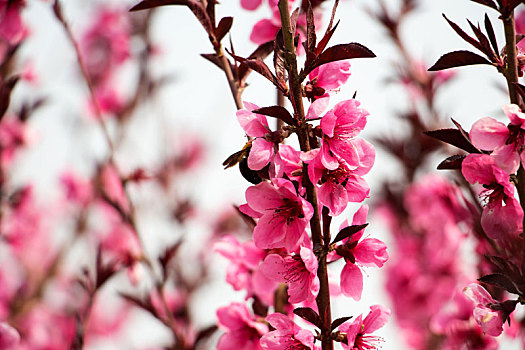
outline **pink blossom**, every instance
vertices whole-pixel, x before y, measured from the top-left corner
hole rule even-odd
[[[228,306],[217,309],[218,326],[226,333],[221,336],[217,345],[217,350],[229,350],[233,349],[244,350],[257,350],[263,349],[259,343],[261,337],[268,332],[268,326],[261,322],[256,321],[244,304],[238,303],[232,303]]]
[[[90,113],[95,117],[97,117],[97,108],[99,108],[101,113],[118,114],[123,110],[124,106],[124,102],[122,97],[116,87],[108,83],[102,83],[97,86],[95,91],[96,105],[94,100],[90,100],[89,109]]]
[[[470,154],[464,160],[462,164],[462,173],[466,180],[471,184],[480,183],[484,188],[481,194],[485,199],[486,203],[481,218],[481,225],[490,238],[497,239],[516,234],[522,230],[523,211],[519,203],[514,196],[514,187],[510,181],[509,175],[497,166],[493,157],[483,154]]]
[[[104,194],[112,203],[117,205],[125,212],[129,212],[130,209],[126,194],[118,171],[115,166],[108,164],[101,169],[100,174],[100,180],[102,188]]]
[[[261,5],[262,1],[263,0],[241,0],[241,7],[247,10],[253,11],[254,10],[255,10]]]
[[[314,336],[310,331],[303,329],[295,324],[289,317],[280,313],[274,313],[265,317],[268,322],[275,330],[266,334],[261,338],[260,343],[263,349],[274,350],[300,350],[313,349],[314,345]]]
[[[219,241],[214,244],[213,249],[230,261],[226,274],[226,281],[236,290],[246,290],[249,296],[256,295],[259,299],[268,304],[273,304],[273,295],[278,283],[268,278],[261,270],[259,265],[263,260],[266,255],[265,251],[256,247],[253,241],[249,241],[241,243],[233,236],[228,235],[224,237]]]
[[[492,118],[487,117],[479,120],[473,124],[470,134],[470,137],[474,145],[480,149],[494,151],[490,154],[495,160],[498,166],[510,174],[514,173],[518,170],[520,163],[525,164],[525,154],[523,151],[525,147],[524,134],[525,136],[525,114],[522,113],[517,105],[507,105],[502,108],[510,120],[510,124],[506,126]]]
[[[457,350],[459,345],[464,345],[469,349],[497,350],[499,348],[498,343],[493,337],[484,335],[476,322],[472,318],[474,302],[463,293],[459,292],[454,295],[452,308],[445,308],[433,317],[430,324],[430,328],[433,333],[443,337],[443,340],[440,348],[444,350]]]
[[[19,330],[23,336],[21,340],[20,349],[26,350],[43,349],[65,350],[70,349],[74,338],[76,326],[76,322],[74,316],[69,316],[59,310],[55,310],[45,305],[41,304],[34,307],[25,315],[19,324]]]
[[[0,166],[5,167],[9,166],[12,162],[16,151],[18,151],[27,141],[25,126],[25,124],[16,117],[4,116],[0,121]]]
[[[248,158],[248,165],[251,170],[260,170],[266,166],[273,158],[275,153],[275,146],[274,142],[269,141],[265,138],[268,137],[272,134],[265,116],[260,114],[252,113],[252,111],[260,108],[256,105],[248,102],[244,102],[245,108],[237,111],[237,119],[247,135],[255,138],[252,142],[250,152]]]
[[[86,179],[80,177],[70,171],[67,171],[62,174],[60,178],[60,182],[64,189],[65,195],[67,200],[78,203],[83,206],[87,205],[93,197],[93,189],[90,181]]]
[[[113,263],[115,263],[117,268],[121,266],[128,267],[132,267],[142,258],[142,248],[140,242],[133,229],[128,225],[123,223],[119,220],[111,220],[108,231],[100,237],[100,244],[103,251]]]
[[[351,74],[350,69],[350,64],[348,60],[343,60],[341,61],[337,61],[322,65],[314,69],[309,75],[310,82],[308,82],[305,88],[308,96],[315,99],[322,96],[324,97],[346,83]]]
[[[405,206],[410,213],[410,219],[416,229],[429,230],[435,229],[435,222],[440,221],[442,225],[449,224],[456,226],[457,222],[469,220],[471,215],[465,205],[466,200],[464,199],[460,189],[455,185],[449,182],[441,176],[435,175],[428,175],[410,186],[405,192]]]
[[[318,196],[319,202],[330,209],[330,215],[336,216],[343,212],[346,207],[348,202],[361,202],[366,198],[368,198],[370,189],[366,181],[360,175],[364,174],[368,172],[373,162],[375,153],[371,145],[362,140],[355,140],[357,145],[363,145],[362,149],[367,149],[366,154],[361,158],[363,161],[368,157],[367,165],[351,170],[343,159],[337,159],[339,166],[335,169],[329,170],[322,164],[322,160],[320,156],[320,149],[315,149],[303,156],[303,160],[309,164],[308,169],[309,178],[313,184],[319,185]]]
[[[473,312],[474,318],[480,326],[483,333],[492,336],[499,336],[503,330],[503,315],[502,310],[493,310],[490,306],[499,302],[493,299],[489,293],[480,285],[475,283],[473,283],[464,288],[464,294],[474,302],[475,306]]]
[[[386,245],[380,240],[373,238],[366,238],[361,240],[365,230],[361,230],[350,237],[344,240],[336,248],[337,256],[343,257],[346,263],[341,273],[341,290],[344,295],[352,298],[357,301],[360,300],[363,287],[363,278],[361,270],[359,266],[371,266],[382,267],[384,263],[388,260],[388,254],[386,250]],[[354,214],[352,225],[365,224],[368,211],[368,206],[364,205]],[[343,223],[341,229],[345,227]]]
[[[516,32],[519,34],[525,34],[525,11],[521,10],[522,11],[517,11],[515,17],[515,22]],[[517,44],[517,46],[522,52],[525,51],[525,40],[520,40]]]
[[[87,340],[91,341],[92,338],[99,337],[111,337],[116,336],[117,333],[122,330],[130,315],[131,305],[124,303],[120,300],[111,300],[109,303],[108,298],[97,298],[93,306],[91,307],[89,321],[87,325],[86,332]]]
[[[25,5],[25,0],[16,0],[12,1],[6,0],[0,0],[0,39],[12,45],[19,44],[22,39],[27,35],[27,30],[22,22],[20,14]]]
[[[16,345],[20,342],[20,335],[17,330],[5,322],[0,322],[0,348],[5,350],[14,349]]]
[[[276,1],[269,0],[272,11],[272,17],[259,20],[254,26],[250,35],[250,40],[254,43],[259,45],[269,41],[274,40],[281,27],[280,16]],[[297,49],[298,54],[304,53],[304,49],[302,44],[303,40],[302,39],[305,34],[302,28],[306,28],[306,16],[302,13],[297,19],[297,30],[296,32],[299,36],[299,42]],[[321,16],[319,12],[315,11],[314,14],[314,20],[317,28],[320,28],[321,24]],[[290,8],[294,3],[290,1]]]
[[[170,312],[175,318],[184,313],[187,307],[188,299],[188,295],[181,289],[168,288],[167,287],[160,289],[154,288],[148,293],[148,300],[152,307],[156,315],[158,315],[161,319],[168,320],[170,316],[166,312]]]
[[[355,100],[346,100],[335,105],[333,109],[329,111],[322,117],[320,125],[323,133],[323,142],[321,148],[320,155],[322,164],[328,169],[333,170],[339,167],[338,157],[344,160],[349,168],[352,170],[361,166],[366,162],[370,162],[370,158],[375,157],[370,154],[371,147],[366,147],[367,152],[363,152],[363,147],[354,138],[362,131],[366,124],[366,119],[368,112],[358,106],[361,104]],[[361,150],[362,154],[358,151]]]
[[[96,87],[102,83],[110,79],[116,67],[120,65],[130,57],[130,45],[129,41],[130,31],[130,27],[127,12],[120,10],[101,7],[96,15],[96,19],[84,34],[81,40],[81,51],[91,80]]]
[[[343,349],[347,350],[356,349],[363,350],[376,349],[378,342],[382,341],[382,337],[371,335],[371,334],[386,324],[390,316],[390,310],[382,305],[374,305],[370,307],[370,312],[363,321],[361,314],[352,322],[345,323],[339,327],[339,331],[346,333],[347,339],[347,343],[342,343]]]
[[[317,296],[320,286],[317,274],[318,261],[312,250],[306,247],[300,247],[299,254],[281,256],[277,254],[271,254],[267,256],[261,266],[261,271],[269,278],[278,282],[284,283],[288,284],[289,303],[298,303],[307,300],[313,300]]]
[[[44,219],[46,212],[45,208],[39,206],[36,202],[32,186],[26,186],[14,195],[11,210],[3,217],[0,228],[3,235],[15,255],[27,268],[35,270],[33,272],[37,273],[45,271],[52,262],[55,256],[56,250],[53,246],[50,237],[50,233]],[[29,250],[32,254],[26,254]]]
[[[257,105],[248,102],[244,102],[245,108],[237,111],[237,118],[241,126],[245,131],[247,135],[255,138],[251,143],[251,147],[248,159],[248,167],[253,170],[260,170],[270,163],[269,174],[271,178],[281,177],[285,173],[290,174],[295,170],[301,168],[299,156],[300,152],[287,145],[281,144],[283,138],[280,131],[272,132],[269,127],[266,116],[251,112],[259,108]]]
[[[249,187],[246,192],[246,197],[247,203],[239,208],[246,214],[259,219],[254,231],[254,237],[255,245],[262,249],[280,248],[284,247],[290,252],[295,251],[307,236],[305,230],[313,214],[313,209],[310,203],[299,196],[292,182],[281,178],[272,179],[272,183],[267,182],[263,182],[255,186]]]

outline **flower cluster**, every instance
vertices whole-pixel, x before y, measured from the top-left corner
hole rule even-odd
[[[350,323],[340,324],[338,334],[334,333],[322,322],[332,322],[321,317],[326,301],[320,303],[318,298],[327,298],[330,293],[322,283],[332,283],[332,293],[339,288],[325,276],[320,275],[328,262],[345,261],[341,271],[340,290],[346,296],[360,301],[363,285],[362,268],[372,266],[381,267],[388,259],[385,243],[377,239],[364,236],[368,206],[364,205],[355,213],[351,226],[345,221],[340,227],[338,236],[330,242],[330,221],[344,212],[349,202],[360,203],[369,197],[370,189],[363,177],[370,171],[375,159],[375,151],[372,145],[358,136],[367,123],[368,112],[354,99],[341,101],[330,107],[330,97],[348,80],[350,64],[346,61],[337,61],[323,65],[311,72],[305,90],[311,102],[304,119],[311,131],[309,138],[310,147],[297,150],[283,142],[295,131],[302,143],[299,131],[291,126],[300,124],[292,119],[283,119],[288,125],[273,131],[262,108],[252,103],[244,102],[244,107],[237,112],[237,118],[249,139],[244,153],[246,168],[243,174],[250,173],[249,180],[257,183],[246,190],[246,203],[238,208],[253,223],[253,240],[241,243],[232,237],[225,237],[215,245],[215,250],[230,261],[226,279],[236,290],[245,289],[247,299],[254,298],[254,310],[259,318],[250,316],[244,311],[235,326],[225,324],[223,310],[218,312],[219,325],[226,332],[219,341],[218,348],[222,350],[229,349],[225,344],[240,346],[252,343],[255,336],[260,338],[259,346],[263,349],[314,349],[315,338],[311,331],[299,327],[292,318],[291,310],[316,326],[329,338],[323,341],[342,341],[347,348],[369,349],[379,338],[368,334],[383,326],[390,313],[385,307],[374,306],[372,313],[361,323],[361,317]],[[276,330],[261,332],[262,324],[252,324],[265,320]],[[324,237],[320,237],[320,219],[325,227]],[[239,304],[231,304],[229,309],[240,308]],[[318,120],[320,124],[313,126],[308,123]],[[278,108],[282,116],[285,108],[274,106]],[[309,317],[297,310],[307,310]],[[275,313],[267,313],[273,306]]]

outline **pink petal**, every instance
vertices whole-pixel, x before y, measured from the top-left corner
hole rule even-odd
[[[359,166],[354,172],[355,175],[364,175],[368,173],[372,167],[375,161],[375,149],[372,144],[362,139],[356,139],[352,141],[352,143],[356,149],[359,157]]]
[[[363,276],[361,270],[355,265],[351,263],[346,263],[341,273],[341,279],[340,283],[342,292],[344,296],[350,297],[357,301],[360,301],[363,288]]]
[[[491,150],[504,145],[509,136],[509,130],[503,123],[499,122],[492,118],[487,117],[481,119],[474,123],[469,135],[473,144],[477,147],[483,150]]]
[[[262,217],[262,213],[257,211],[254,211],[248,204],[244,204],[239,206],[239,210],[243,213],[254,218],[258,218]]]
[[[295,219],[289,225],[285,226],[286,231],[285,232],[285,242],[284,246],[288,252],[292,252],[296,251],[298,247],[302,244],[303,240],[307,237],[305,230],[309,220],[299,219]]]
[[[376,265],[378,267],[382,267],[383,265],[388,259],[387,247],[383,242],[377,239],[373,238],[367,238],[358,243],[358,244],[354,250],[353,253],[357,261],[362,264],[366,266]]]
[[[252,186],[247,189],[245,195],[249,206],[254,210],[261,213],[265,213],[269,210],[279,208],[283,203],[282,197],[272,184],[266,182],[262,182],[256,186]]]
[[[288,317],[283,314],[279,313],[275,313],[271,314],[266,317],[266,321],[273,327],[277,330],[282,330],[289,331],[292,335],[293,333],[293,329],[295,325],[293,321]]]
[[[319,188],[318,195],[318,199],[321,204],[329,208],[331,216],[336,216],[342,213],[346,207],[348,203],[348,198],[346,190],[342,185],[334,183],[330,181],[325,183]]]
[[[0,322],[0,348],[5,350],[12,349],[20,342],[20,335],[17,330],[5,322]]]
[[[307,119],[309,119],[320,118],[322,113],[327,109],[329,102],[329,98],[327,97],[325,98],[320,98],[314,101],[310,106],[307,113],[306,118]]]
[[[246,322],[245,321],[250,319],[251,317],[249,312],[245,305],[237,302],[232,302],[229,306],[218,308],[217,313],[218,325],[223,328],[229,330],[235,330],[240,329],[246,326]]]
[[[255,24],[250,35],[250,39],[253,43],[257,44],[261,44],[274,39],[277,33],[280,28],[276,27],[273,23],[271,19],[262,19]]]
[[[313,251],[313,250],[306,247],[301,247],[300,250],[300,256],[306,268],[311,274],[316,275],[317,273],[318,264],[318,260]]]
[[[285,264],[284,259],[280,255],[276,254],[270,254],[265,258],[260,267],[261,272],[268,278],[274,281],[281,282],[285,282],[284,275],[287,270]]]
[[[469,183],[474,184],[478,182],[481,184],[490,185],[494,180],[493,169],[495,162],[493,158],[489,155],[483,154],[470,154],[462,161],[462,173],[465,178]]]
[[[339,61],[333,62],[320,66],[316,73],[312,72],[310,75],[310,80],[314,73],[318,78],[317,85],[322,87],[326,89],[336,89],[342,85],[345,84],[351,74],[350,71],[350,64],[348,60]]]
[[[324,140],[323,141],[320,153],[320,159],[323,166],[330,170],[334,170],[338,168],[339,166],[339,162],[338,160],[331,151],[329,143]]]
[[[487,307],[483,306],[479,306],[474,309],[473,314],[474,318],[481,328],[482,332],[490,336],[496,337],[500,335],[503,331],[503,326],[502,311],[495,311]]]
[[[312,332],[309,331],[305,329],[300,329],[299,331],[295,333],[294,338],[299,341],[310,349],[312,349],[314,346],[315,339],[312,333]]]
[[[320,126],[324,134],[330,138],[334,136],[334,131],[336,124],[337,120],[337,116],[334,114],[333,109],[325,114],[321,120]]]
[[[522,127],[525,120],[525,114],[523,114],[518,106],[514,104],[510,104],[503,107],[503,110],[506,115],[510,120],[511,124],[516,125],[520,125],[521,128]]]
[[[263,137],[270,130],[265,116],[263,115],[252,113],[251,111],[258,108],[258,106],[254,104],[248,102],[244,102],[245,108],[237,111],[236,115],[239,123],[247,135],[254,137]]]
[[[496,302],[485,288],[480,285],[476,283],[472,283],[465,287],[462,293],[477,304],[482,304],[486,305]]]
[[[349,202],[353,202],[356,203],[364,201],[369,195],[370,189],[368,184],[365,179],[359,176],[351,177],[347,180],[346,190]]]
[[[482,212],[481,223],[484,230],[490,238],[496,239],[500,239],[515,235],[521,231],[523,218],[523,211],[518,201],[514,198],[509,198],[505,203],[505,205],[498,203],[491,205],[487,205]]]
[[[241,0],[241,5],[244,9],[252,11],[256,9],[261,5],[262,1],[263,0]]]
[[[257,138],[252,142],[252,146],[248,158],[248,167],[253,170],[260,170],[267,165],[274,154],[274,144],[261,138]]]
[[[388,321],[391,311],[387,307],[380,305],[374,305],[370,307],[370,312],[363,321],[363,326],[364,324],[363,331],[365,333],[371,333],[384,326]]]
[[[512,143],[514,144],[504,145],[496,148],[491,154],[498,166],[507,173],[511,174],[515,173],[518,169],[520,164],[520,157],[516,149],[516,144]]]
[[[284,246],[283,242],[287,234],[286,229],[287,225],[286,218],[282,216],[276,216],[267,214],[260,218],[258,223],[254,229],[254,242],[258,248],[265,249],[280,248]]]

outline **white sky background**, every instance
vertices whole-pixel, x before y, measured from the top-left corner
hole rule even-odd
[[[180,7],[166,7],[156,12],[153,36],[156,43],[163,48],[163,54],[154,63],[154,73],[175,75],[174,83],[166,86],[152,103],[141,111],[144,115],[132,128],[127,151],[120,155],[125,164],[146,163],[164,146],[157,133],[165,127],[181,134],[189,130],[204,135],[210,152],[202,172],[189,182],[187,188],[208,213],[213,213],[229,203],[239,204],[243,202],[245,188],[249,185],[235,169],[222,170],[221,162],[229,155],[240,149],[245,142],[244,133],[236,121],[235,108],[223,72],[198,55],[213,52],[207,36],[188,10]],[[48,2],[30,0],[24,18],[34,33],[22,52],[22,56],[33,61],[41,81],[37,87],[25,86],[16,90],[18,96],[41,94],[51,97],[49,104],[33,117],[31,125],[35,133],[35,147],[21,159],[16,169],[19,183],[37,181],[40,198],[57,197],[56,175],[68,167],[88,171],[93,160],[104,154],[105,143],[94,124],[87,131],[78,131],[91,123],[84,114],[86,90],[79,78],[73,52],[60,26],[55,22]],[[364,13],[364,8],[377,6],[375,0],[348,0],[341,2],[337,17],[342,20],[330,44],[360,42],[375,52],[377,59],[352,60],[352,75],[347,86],[339,95],[338,99],[348,99],[357,90],[357,97],[371,114],[364,136],[402,132],[400,123],[394,119],[395,112],[405,110],[406,96],[399,86],[385,84],[385,78],[394,73],[392,63],[398,59],[397,54],[378,26]],[[441,12],[465,28],[467,15],[474,23],[482,21],[485,11],[492,17],[501,47],[503,29],[490,9],[466,0],[426,0],[416,15],[410,18],[403,29],[403,35],[411,52],[429,65],[433,64],[441,54],[458,49],[470,49],[468,44],[456,35],[442,17]],[[444,114],[456,118],[468,131],[474,120],[487,116],[502,118],[501,106],[508,100],[494,85],[505,83],[495,70],[487,66],[461,68],[458,78],[438,96],[438,106]],[[237,0],[224,0],[218,7],[218,19],[229,14],[234,17],[232,37],[238,55],[248,55],[255,47],[248,39],[253,22],[270,14],[265,8],[256,12],[241,11]],[[367,311],[369,305],[388,302],[381,291],[381,277],[379,270],[369,269],[362,300],[359,304],[348,301],[335,303],[335,317]],[[203,324],[210,322],[215,318],[211,310],[243,297],[224,284],[215,286],[202,296],[199,308]],[[263,106],[275,104],[275,91],[269,83],[252,73],[243,99]],[[64,4],[65,14],[77,36],[86,25],[95,1],[67,0]],[[375,166],[367,178],[374,194],[382,178],[394,175],[399,169],[379,148]],[[404,347],[396,339],[397,335],[392,321],[382,335],[386,340],[382,349],[399,349]],[[367,230],[368,234],[385,239],[382,226],[374,220]],[[153,329],[140,335],[131,334],[138,344],[159,332]],[[146,217],[141,222],[144,230],[164,230]],[[115,5],[124,2],[130,6],[134,1],[114,0]],[[386,0],[389,5],[397,5],[397,0]],[[83,139],[90,143],[80,146]],[[217,272],[223,273],[224,265]]]

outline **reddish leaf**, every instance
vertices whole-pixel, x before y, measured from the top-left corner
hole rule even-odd
[[[499,271],[507,275],[514,280],[523,281],[522,275],[519,268],[515,264],[509,260],[497,256],[493,256],[485,255],[488,261],[492,263]]]
[[[490,43],[488,39],[478,26],[474,26],[467,18],[467,20],[471,28],[478,39],[481,47],[481,51],[493,62],[497,62],[497,57],[493,50],[492,49]]]
[[[8,79],[3,83],[0,82],[0,120],[1,120],[8,108],[10,103],[10,99],[11,93],[19,79],[19,76],[15,76]]]
[[[466,156],[467,155],[454,155],[449,157],[444,160],[438,165],[437,169],[442,170],[456,170],[461,169],[461,167],[462,163]]]
[[[525,102],[525,86],[518,83],[512,83],[516,88],[517,91],[520,95]]]
[[[179,5],[183,4],[180,2],[186,2],[183,0],[184,1],[176,0],[144,0],[139,3],[131,8],[130,10],[131,12],[136,11],[149,9],[162,6],[173,5]]]
[[[508,13],[512,12],[522,1],[520,0],[504,0],[504,2],[503,3],[505,8]]]
[[[149,9],[162,6],[173,5],[178,5],[187,6],[193,13],[199,21],[203,26],[207,33],[211,35],[213,32],[213,27],[210,19],[206,11],[201,3],[197,1],[193,0],[144,0],[139,3],[131,8],[130,11],[136,11]]]
[[[454,129],[438,129],[440,130],[428,131],[423,132],[429,136],[464,150],[470,153],[481,153],[475,146],[473,146],[469,139],[466,139],[460,130]]]
[[[330,20],[326,30],[325,35],[330,31],[332,31],[332,28],[339,2],[339,0],[335,0],[332,10]],[[334,27],[337,27],[337,23],[336,26]]]
[[[464,139],[468,141],[471,145],[470,137],[469,135],[457,121],[452,118],[451,119],[451,120],[460,132]],[[474,146],[476,148],[476,152],[469,152],[472,153],[481,153],[481,152],[478,148]]]
[[[307,61],[306,66],[316,57],[315,54],[316,39],[315,26],[314,16],[310,1],[308,0],[307,3],[307,11],[306,15],[307,27],[307,31],[306,40],[304,44],[306,53]]]
[[[493,0],[471,0],[471,1],[487,6],[496,10],[498,10],[498,8],[496,4],[495,4]]]
[[[183,241],[182,242],[182,239],[171,245],[167,247],[162,255],[158,257],[158,260],[162,269],[162,270],[164,281],[166,281],[168,277],[168,266],[173,258],[175,257]]]
[[[486,31],[487,31],[488,36],[493,49],[497,57],[499,57],[499,50],[494,30],[490,20],[487,14],[485,14],[485,18],[484,22]]]
[[[220,61],[215,53],[211,53],[213,54],[201,54],[201,56],[214,64],[222,70],[222,65]]]
[[[268,67],[263,61],[256,59],[247,59],[241,62],[241,66],[244,65],[251,69],[260,74],[274,84],[278,88],[285,93],[286,89],[285,86],[280,84],[276,76],[272,73]]]
[[[321,319],[317,313],[312,309],[307,307],[304,307],[300,308],[296,308],[293,312],[300,317],[304,319],[314,325],[315,325],[321,329],[322,328],[322,324]]]
[[[295,36],[297,25],[297,20],[299,13],[299,8],[296,8],[292,13],[290,17],[291,33],[293,33]]]
[[[443,16],[456,33],[466,41],[476,48],[481,51],[483,51],[481,44],[465,32],[455,23],[451,21],[443,14]]]
[[[332,36],[337,28],[339,23],[339,20],[334,27],[329,30],[327,29],[326,33],[325,34],[317,46],[315,53],[316,56],[319,56],[323,51],[327,45]]]
[[[353,225],[346,227],[339,231],[339,232],[332,242],[331,244],[333,244],[350,237],[356,233],[362,230],[368,226],[368,223],[360,225]]]
[[[233,22],[233,18],[231,17],[225,17],[220,20],[215,32],[218,41],[220,42],[224,37],[230,30],[232,26]]]
[[[290,125],[297,126],[297,122],[288,111],[287,109],[281,106],[275,105],[277,106],[266,107],[260,108],[251,112],[261,114],[268,116],[276,118],[281,120]]]
[[[274,46],[274,54],[273,59],[276,76],[280,85],[284,86],[286,83],[286,73],[284,53],[284,40],[282,34],[282,29],[280,29],[277,34],[275,39]]]
[[[273,51],[274,47],[274,40],[262,44],[247,58],[252,59],[256,59],[263,60]],[[242,82],[245,80],[250,71],[250,69],[246,66],[241,66],[237,70],[238,80]]]
[[[212,27],[215,27],[216,23],[215,14],[215,6],[217,2],[214,0],[210,1],[207,1],[206,8],[206,12],[210,21],[212,25]]]
[[[333,321],[332,322],[330,330],[333,331],[342,324],[347,321],[351,319],[354,316],[348,316],[346,317],[342,317],[337,319]]]
[[[507,276],[503,274],[501,274],[495,273],[497,274],[492,274],[486,275],[478,279],[478,281],[492,285],[500,287],[511,293],[516,294],[520,294],[520,293],[513,281]]]
[[[324,64],[336,61],[355,58],[369,58],[376,57],[374,53],[363,45],[356,43],[350,43],[348,44],[341,44],[333,46],[325,50],[318,58],[312,68],[313,69]]]
[[[471,65],[482,64],[493,65],[490,61],[483,57],[479,55],[469,51],[465,51],[460,51],[450,52],[440,57],[434,65],[427,70],[432,71],[437,71],[452,68]]]

